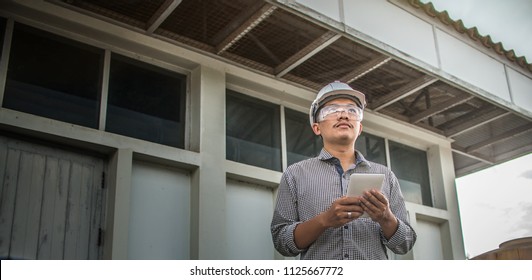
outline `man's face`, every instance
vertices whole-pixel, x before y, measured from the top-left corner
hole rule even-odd
[[[313,130],[316,135],[321,135],[323,139],[324,143],[347,145],[352,145],[362,130],[362,125],[360,122],[362,118],[362,111],[357,106],[355,102],[350,99],[344,98],[340,98],[329,101],[322,107],[318,113],[318,123],[313,123]]]

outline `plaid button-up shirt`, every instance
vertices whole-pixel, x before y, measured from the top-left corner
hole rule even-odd
[[[372,162],[367,161],[358,151],[355,151],[357,162],[344,172],[338,159],[331,155],[323,148],[319,156],[296,163],[287,168],[282,177],[279,187],[276,204],[271,224],[271,230],[274,246],[284,256],[296,256],[301,253],[301,259],[387,259],[386,247],[398,254],[405,254],[413,247],[417,235],[408,223],[406,208],[397,178],[390,169],[385,166]],[[308,248],[298,249],[294,241],[294,231],[297,225],[314,217],[322,212],[326,211],[335,200],[346,194],[350,176],[354,173],[377,173],[386,174],[381,190],[389,201],[391,210],[398,219],[399,225],[395,234],[388,240],[384,237],[379,224],[368,218],[360,218],[348,223],[341,227],[328,229],[312,244]]]

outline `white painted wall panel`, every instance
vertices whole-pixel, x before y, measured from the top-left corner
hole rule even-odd
[[[227,192],[226,196],[227,208],[227,241],[228,259],[274,259],[274,249],[270,231],[270,227],[273,211],[273,190],[270,188],[231,180],[227,180]]]
[[[432,222],[421,220],[418,219],[416,228],[417,238],[415,248],[416,255],[414,256],[416,260],[439,260],[443,259],[443,255],[441,243],[442,238],[439,224]]]
[[[510,68],[507,68],[508,78],[514,104],[527,110],[532,112],[532,79]]]
[[[297,2],[309,8],[330,18],[339,22],[341,22],[339,3],[342,0],[329,0],[325,1],[321,0],[297,0]]]
[[[190,192],[191,184],[189,175],[176,169],[169,169],[148,163],[134,162],[132,172],[131,209],[129,226],[128,259],[190,259]]]
[[[438,29],[436,33],[441,60],[441,69],[457,77],[494,95],[507,101],[511,102],[503,64],[448,34]]]
[[[345,24],[386,44],[422,61],[434,66],[438,66],[438,64],[432,25],[416,17],[410,13],[384,0],[371,1],[363,0],[343,0]]]

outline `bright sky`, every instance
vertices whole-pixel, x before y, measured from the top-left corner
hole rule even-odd
[[[532,179],[532,153],[524,157],[465,176],[456,180],[461,219],[466,253],[470,258],[498,248],[500,243],[513,239],[532,235]],[[425,3],[432,2],[437,11],[447,10],[453,20],[461,19],[467,28],[476,26],[481,35],[490,35],[494,42],[501,42],[506,50],[513,49],[517,56],[526,56],[528,64],[532,62],[532,0],[527,0],[420,0]]]
[[[532,236],[532,154],[523,157],[504,164],[498,165],[482,171],[456,179],[462,227],[466,252],[469,256],[473,257],[498,248],[501,243],[516,238]]]

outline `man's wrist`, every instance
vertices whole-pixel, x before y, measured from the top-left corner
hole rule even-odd
[[[380,222],[379,220],[379,224],[380,224],[382,228],[390,228],[392,227],[397,228],[397,227],[399,223],[397,219],[393,213],[389,213],[387,216],[386,214]]]

